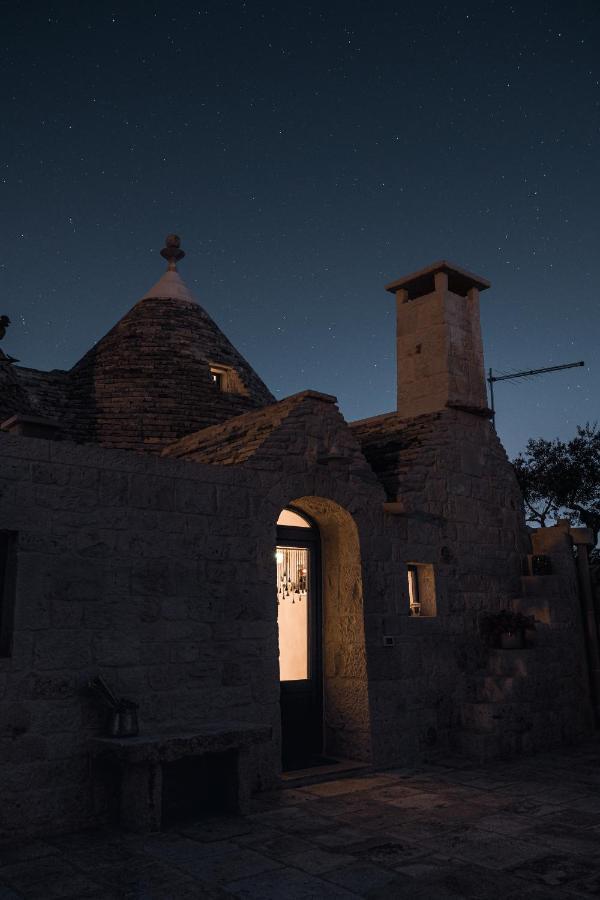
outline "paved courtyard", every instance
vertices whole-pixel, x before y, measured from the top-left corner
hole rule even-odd
[[[107,829],[0,847],[0,900],[75,898],[79,900],[225,898],[340,898],[502,898],[567,898],[600,896],[600,739],[573,749],[479,767],[458,759],[290,789],[256,801],[249,816],[211,818],[187,827],[143,837]]]

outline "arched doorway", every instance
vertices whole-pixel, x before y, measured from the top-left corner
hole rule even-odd
[[[322,669],[321,569],[320,538],[318,528],[309,517],[291,508],[285,508],[278,518],[276,557],[282,745],[282,766],[284,771],[309,767],[319,761],[323,747],[323,692]]]
[[[284,557],[283,548],[308,550],[309,591],[307,601],[298,597],[279,598],[278,611],[282,721],[283,769],[302,768],[318,764],[326,759],[369,762],[371,758],[371,731],[364,620],[361,552],[357,526],[349,512],[333,500],[317,496],[303,496],[296,499],[280,514],[277,527],[278,567],[287,562],[291,576],[284,581],[299,585],[298,570],[304,568],[302,558]],[[297,617],[294,621],[300,624],[295,634],[304,649],[293,679],[294,670],[288,669],[284,617],[290,619],[293,612]],[[304,613],[297,612],[302,603],[306,604]],[[278,570],[279,583],[286,572]],[[282,598],[287,601],[288,607],[282,607]]]

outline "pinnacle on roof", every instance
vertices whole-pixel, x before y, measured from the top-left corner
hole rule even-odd
[[[176,271],[176,263],[185,256],[185,252],[180,247],[180,237],[175,234],[168,234],[165,241],[166,246],[159,252],[161,256],[168,261],[168,271]]]
[[[75,440],[125,449],[160,451],[163,447],[188,434],[220,423],[251,410],[273,403],[274,399],[266,386],[211,318],[197,303],[176,269],[176,262],[184,257],[177,235],[169,235],[161,255],[169,265],[159,280],[69,372],[71,391],[68,425]],[[214,371],[225,375],[218,384]]]
[[[170,234],[166,236],[165,247],[160,251],[160,255],[167,260],[168,266],[167,270],[159,280],[141,299],[161,299],[182,300],[189,303],[196,303],[195,299],[178,272],[176,264],[185,256],[185,251],[181,249],[179,235]]]

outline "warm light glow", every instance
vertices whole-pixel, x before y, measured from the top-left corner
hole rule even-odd
[[[293,510],[284,509],[281,513],[277,521],[277,525],[306,528],[311,528],[310,524],[298,514],[292,511]]]
[[[226,370],[222,368],[214,366],[211,366],[210,369],[212,380],[216,387],[220,390],[224,390],[225,386]]]
[[[309,676],[308,665],[308,555],[307,549],[278,547],[276,551],[277,570],[280,681],[306,680]]]
[[[416,567],[412,566],[408,566],[408,577],[409,599],[411,613],[414,615],[420,615],[420,608],[418,582],[418,573]]]

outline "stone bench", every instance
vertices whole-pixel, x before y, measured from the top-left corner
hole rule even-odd
[[[227,796],[222,800],[230,810],[243,811],[249,797],[248,778],[245,765],[251,746],[272,740],[271,726],[242,723],[208,724],[194,731],[169,731],[127,738],[94,738],[91,742],[91,755],[95,760],[109,764],[117,769],[119,777],[119,822],[125,828],[139,832],[159,831],[163,823],[163,784],[164,766],[181,760],[228,754],[233,763],[231,775],[226,784]]]

